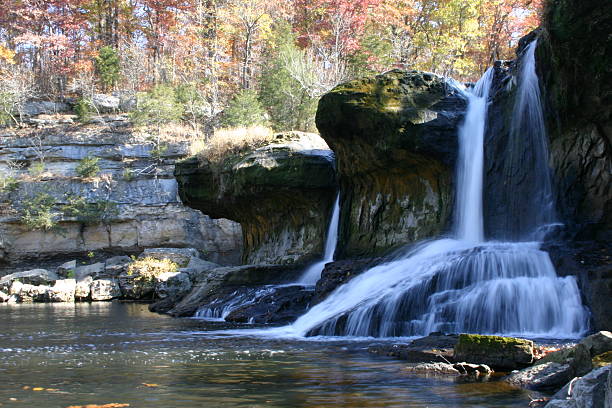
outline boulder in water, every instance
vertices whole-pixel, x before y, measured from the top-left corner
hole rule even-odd
[[[155,278],[155,293],[158,298],[162,299],[169,297],[176,299],[181,297],[188,293],[192,286],[189,274],[182,272],[165,272]]]
[[[513,373],[505,377],[504,381],[521,387],[536,390],[557,390],[573,378],[573,368],[568,364],[562,364],[550,362],[523,369]]]
[[[532,341],[528,340],[508,337],[492,336],[472,334],[461,334],[454,351],[454,357],[456,361],[464,361],[482,364],[486,364],[497,370],[512,370],[530,365],[534,359],[534,345]]]
[[[59,279],[56,273],[43,269],[34,269],[29,271],[18,272],[4,276],[0,280],[0,288],[7,288],[11,286],[14,281],[18,281],[23,284],[40,285],[47,285]]]
[[[91,299],[94,301],[99,301],[110,300],[121,296],[121,290],[118,281],[115,279],[99,279],[93,281],[91,285]]]
[[[49,292],[49,301],[54,302],[75,302],[76,280],[74,279],[62,279],[55,282],[54,286],[50,288]]]
[[[592,371],[583,377],[577,379],[565,387],[552,398],[544,408],[607,408],[612,407],[612,366],[607,366]]]

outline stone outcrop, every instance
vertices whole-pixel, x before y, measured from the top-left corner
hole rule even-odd
[[[607,366],[593,371],[581,378],[578,378],[558,392],[553,397],[545,406],[545,408],[608,408],[612,407],[612,366]]]
[[[326,229],[337,189],[333,155],[322,140],[316,135],[291,132],[279,135],[276,141],[265,146],[212,161],[203,157],[195,157],[177,164],[175,174],[180,186],[179,190],[183,203],[215,218],[226,218],[239,222],[242,227],[244,243],[243,263],[303,264],[318,258],[322,255]]]
[[[33,260],[59,259],[83,255],[89,252],[136,253],[150,247],[194,247],[206,254],[207,259],[224,264],[240,263],[242,238],[239,224],[225,219],[212,219],[198,211],[185,207],[179,199],[173,172],[175,162],[188,154],[188,142],[178,142],[156,146],[146,135],[138,134],[124,121],[105,126],[58,126],[37,130],[0,131],[0,174],[14,176],[18,183],[14,189],[0,192],[0,260],[12,265]],[[23,204],[40,193],[50,194],[55,200],[54,211],[60,215],[58,227],[52,230],[30,230],[19,220]],[[87,203],[110,203],[106,212],[87,218],[62,213],[70,197],[84,198]],[[92,177],[81,177],[75,170],[85,157],[97,157],[100,172]],[[44,167],[37,168],[42,161]]]
[[[454,352],[455,361],[466,361],[470,363],[485,364],[497,370],[512,370],[530,365],[534,360],[534,346],[533,342],[529,340],[506,337],[469,334],[461,334],[455,347]]]
[[[466,103],[451,84],[433,74],[395,70],[375,77],[352,81],[337,87],[321,98],[316,118],[317,126],[322,136],[336,154],[341,187],[340,245],[337,252],[340,258],[375,255],[404,244],[439,235],[447,226],[452,204],[452,177],[457,149],[457,127],[464,114]]]

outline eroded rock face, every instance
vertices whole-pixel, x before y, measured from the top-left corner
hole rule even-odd
[[[303,264],[321,256],[332,203],[337,189],[333,155],[322,140],[315,135],[294,132],[278,136],[278,142],[240,154],[229,156],[219,163],[203,159],[194,158],[178,163],[175,172],[179,185],[179,193],[184,203],[214,218],[227,218],[238,222],[242,225],[244,248],[243,263],[248,264],[264,263],[287,264]]]
[[[137,253],[146,248],[163,247],[193,247],[206,253],[208,259],[224,264],[240,263],[242,238],[239,224],[225,219],[213,220],[198,211],[185,207],[179,199],[173,173],[175,161],[188,154],[188,142],[178,142],[165,145],[159,151],[144,137],[134,134],[127,123],[116,123],[99,128],[60,126],[37,130],[4,131],[0,138],[0,173],[14,175],[20,183],[13,191],[0,191],[0,260],[12,265],[34,260],[84,255],[88,252]],[[78,217],[63,215],[59,221],[59,229],[48,231],[27,229],[20,221],[18,212],[21,204],[41,193],[48,193],[57,201],[54,210],[60,213],[70,197],[81,197],[90,203],[102,200],[112,203],[108,212],[99,217],[81,222]],[[99,158],[100,172],[93,178],[81,178],[76,170],[82,159],[89,156]],[[31,167],[39,163],[41,154],[44,158],[44,171],[36,177],[31,177]],[[23,167],[14,168],[16,162]]]
[[[352,81],[337,87],[321,98],[316,119],[317,126],[322,136],[336,154],[341,187],[341,205],[340,246],[337,253],[340,258],[378,254],[400,245],[438,235],[447,225],[452,205],[452,176],[457,149],[457,127],[464,114],[466,103],[446,80],[432,74],[395,70],[375,77]]]

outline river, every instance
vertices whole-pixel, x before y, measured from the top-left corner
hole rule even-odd
[[[228,325],[194,319],[177,319],[148,312],[146,305],[113,303],[101,303],[0,305],[0,407],[66,407],[72,405],[120,403],[136,407],[423,407],[525,407],[530,399],[526,392],[510,388],[499,382],[469,382],[439,377],[426,377],[407,372],[402,361],[368,354],[367,348],[373,341],[294,341],[217,335],[213,332]]]

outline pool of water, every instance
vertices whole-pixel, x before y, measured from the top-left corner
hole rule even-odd
[[[146,305],[113,303],[0,305],[0,407],[66,407],[74,405],[120,403],[135,407],[402,407],[526,407],[529,401],[528,393],[497,382],[472,382],[450,378],[421,376],[406,371],[404,362],[369,354],[366,349],[373,341],[306,341],[224,335],[215,332],[228,327],[221,324],[194,319],[177,319],[148,312]]]

